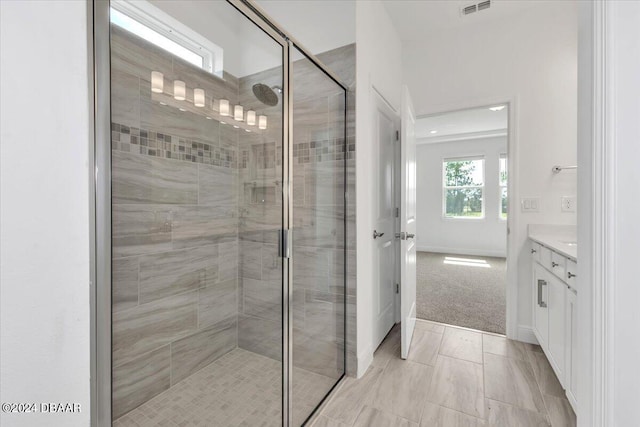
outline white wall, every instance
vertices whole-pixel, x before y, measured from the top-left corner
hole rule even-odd
[[[500,207],[499,180],[499,156],[507,152],[507,137],[500,137],[435,143],[417,144],[417,227],[416,238],[418,251],[502,257],[506,256],[506,221],[499,217]],[[447,158],[457,158],[479,156],[484,157],[485,190],[483,195],[485,203],[485,217],[481,219],[444,219],[443,214],[443,160]]]
[[[532,296],[530,281],[531,266],[526,251],[527,223],[576,224],[576,214],[560,212],[561,196],[576,194],[576,172],[566,172],[556,175],[550,173],[553,165],[574,165],[576,161],[576,104],[577,10],[575,2],[558,2],[545,2],[530,8],[526,14],[517,15],[507,20],[467,26],[450,31],[441,31],[424,40],[405,43],[403,53],[404,78],[410,89],[418,115],[447,111],[497,102],[512,101],[514,122],[509,124],[514,129],[517,149],[512,150],[510,177],[516,180],[519,192],[512,194],[516,200],[520,197],[540,197],[540,213],[527,213],[513,212],[510,218],[510,228],[516,245],[508,251],[516,257],[517,279],[511,271],[509,281],[518,281],[518,333],[510,335],[530,339]]]
[[[373,274],[374,246],[371,234],[374,228],[375,212],[373,189],[373,178],[378,172],[374,164],[372,142],[375,99],[372,87],[379,91],[395,109],[399,111],[401,92],[402,71],[401,42],[382,3],[378,1],[356,2],[356,78],[357,82],[356,101],[356,214],[357,256],[357,327],[358,377],[364,373],[372,360],[373,352]]]
[[[0,5],[1,27],[1,120],[1,211],[0,230],[1,236],[1,315],[0,344],[2,402],[73,402],[81,404],[81,414],[0,414],[0,424],[7,426],[88,426],[90,418],[90,337],[89,174],[89,100],[86,2],[46,1],[1,1]]]

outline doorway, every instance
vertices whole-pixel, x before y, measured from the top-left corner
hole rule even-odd
[[[507,297],[507,267],[508,175],[509,104],[503,103],[421,117],[416,122],[417,160],[417,246],[417,318],[506,335]]]

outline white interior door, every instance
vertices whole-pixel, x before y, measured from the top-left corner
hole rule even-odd
[[[374,302],[374,348],[377,348],[394,324],[395,306],[395,275],[394,270],[396,254],[394,236],[395,231],[394,186],[394,152],[398,127],[396,114],[380,96],[374,91],[376,99],[374,114],[374,126],[373,130],[374,142],[374,158],[377,173],[374,179],[373,192],[375,200],[376,218],[372,232],[375,253],[373,298]]]
[[[411,99],[407,87],[403,85],[401,114],[400,165],[401,170],[400,179],[400,191],[401,195],[400,208],[400,249],[399,262],[400,266],[401,356],[405,360],[408,355],[416,321],[416,245],[415,241],[416,225],[416,161],[415,116]]]

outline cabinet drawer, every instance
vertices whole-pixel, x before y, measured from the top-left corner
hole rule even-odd
[[[565,280],[566,276],[566,265],[567,259],[563,256],[554,252],[551,252],[551,260],[550,269],[556,276],[562,280]]]
[[[577,265],[575,261],[567,259],[566,264],[566,272],[565,281],[573,290],[577,291],[577,282],[576,278],[577,270]]]
[[[538,243],[533,241],[531,241],[531,256],[532,260],[536,262],[540,262],[540,254],[542,246]]]
[[[547,269],[551,271],[552,269],[551,265],[552,259],[552,254],[553,252],[548,248],[540,245],[539,260],[540,264]]]

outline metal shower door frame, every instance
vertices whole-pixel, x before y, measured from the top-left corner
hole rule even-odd
[[[111,218],[111,104],[110,35],[110,0],[87,0],[87,22],[89,33],[89,44],[93,46],[89,67],[93,73],[92,103],[93,111],[91,126],[93,143],[91,147],[93,154],[90,179],[92,191],[90,205],[91,217],[91,285],[90,289],[91,307],[91,426],[96,427],[111,427],[112,396],[111,335],[112,331],[111,300],[112,273]],[[346,371],[346,302],[347,242],[346,216],[347,208],[346,180],[347,150],[347,98],[348,88],[312,54],[281,28],[258,6],[251,0],[228,0],[226,1],[282,46],[283,58],[283,138],[282,163],[283,167],[282,204],[282,227],[289,237],[293,228],[293,199],[292,195],[293,173],[293,97],[291,71],[293,66],[292,49],[296,49],[300,52],[344,91],[345,100],[344,105],[344,214],[343,220],[344,234],[344,301],[343,314],[344,328],[343,365]],[[282,427],[291,427],[293,420],[292,394],[293,348],[293,270],[289,249],[282,262],[282,359],[282,398]],[[291,245],[290,237],[287,244]]]

